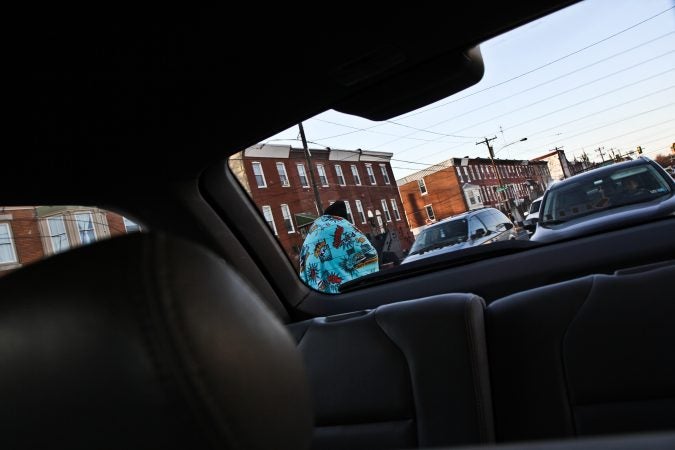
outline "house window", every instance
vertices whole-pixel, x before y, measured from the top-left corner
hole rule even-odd
[[[359,200],[355,200],[356,207],[357,209],[357,213],[358,213],[362,224],[364,224],[366,223],[366,219],[362,205],[361,201]]]
[[[5,263],[10,263],[17,262],[17,258],[14,246],[10,227],[8,223],[0,223],[0,264]]]
[[[257,162],[252,162],[252,166],[255,179],[256,179],[256,183],[259,188],[265,188],[267,187],[261,163]]]
[[[366,169],[368,178],[371,185],[376,185],[376,181],[374,173],[371,165],[367,164],[369,165],[366,165]]]
[[[468,183],[469,181],[470,183],[471,179],[469,175],[468,170],[466,166],[463,166],[464,175],[466,178]]]
[[[338,183],[340,186],[344,186],[346,185],[345,180],[342,169],[340,165],[335,165],[335,169],[337,177]]]
[[[326,173],[323,165],[321,164],[317,164],[317,170],[321,184],[322,186],[326,187],[328,186],[328,182]]]
[[[383,200],[382,198],[381,203],[385,217],[385,218],[387,222],[391,222],[392,221],[390,213],[387,204],[387,202],[384,198]]]
[[[309,187],[308,179],[306,173],[305,168],[303,164],[297,164],[297,168],[302,188],[303,187]]]
[[[272,230],[274,234],[274,235],[278,235],[273,216],[271,207],[269,206],[262,206],[262,211],[265,219],[269,226]]]
[[[428,217],[428,220],[432,222],[436,220],[435,217],[435,215],[433,210],[432,205],[425,205],[425,209]]]
[[[427,190],[425,182],[423,178],[422,178],[418,180],[419,189],[421,193],[421,195],[425,195],[427,194]]]
[[[351,170],[354,180],[355,185],[361,185],[361,182],[357,167],[356,165],[351,165]]]
[[[460,168],[461,167],[456,167],[457,176],[458,176],[461,183],[465,183],[464,182]]]
[[[380,164],[380,168],[384,181],[385,184],[390,184],[390,180],[388,174],[385,164]]]
[[[346,200],[345,199],[345,203],[348,219],[352,224],[355,224],[351,209],[349,202]]]
[[[124,225],[127,233],[139,232],[141,231],[141,227],[139,225],[123,216],[123,218]]]
[[[63,216],[51,216],[47,220],[49,231],[51,241],[54,253],[59,253],[68,250],[70,246]]]
[[[390,201],[391,201],[392,210],[394,215],[395,220],[399,221],[401,218],[397,204],[395,199],[391,199]]]
[[[281,209],[284,221],[285,226],[289,234],[295,232],[294,226],[289,208],[287,204],[281,204]]]
[[[289,180],[284,163],[282,162],[277,162],[276,165],[280,180],[282,187],[286,187],[290,186]]]
[[[474,197],[472,191],[470,194],[469,192],[469,197],[470,203],[471,205],[475,205],[476,203],[476,201]]]
[[[80,240],[80,242],[84,245],[92,243],[96,241],[96,236],[94,228],[93,217],[91,213],[76,213],[75,216],[75,220],[76,222]]]

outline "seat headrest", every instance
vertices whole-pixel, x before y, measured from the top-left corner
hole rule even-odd
[[[307,382],[299,353],[283,325],[277,320],[242,278],[221,259],[200,246],[160,234],[134,234],[101,242],[49,258],[0,279],[0,432],[5,448],[177,448],[306,449],[311,435],[312,419]]]

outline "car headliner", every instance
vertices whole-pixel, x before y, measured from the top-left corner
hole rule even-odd
[[[482,66],[466,71],[463,52],[485,40],[576,2],[550,0],[530,3],[497,3],[487,8],[481,3],[468,3],[434,12],[429,5],[416,10],[368,11],[361,5],[355,10],[344,4],[302,19],[302,7],[234,12],[229,8],[204,10],[168,7],[126,10],[54,7],[53,11],[42,7],[24,26],[19,48],[31,61],[25,89],[18,89],[31,117],[21,150],[8,155],[12,169],[0,177],[3,204],[63,203],[76,200],[82,204],[113,204],[146,201],[138,198],[139,190],[158,193],[179,180],[193,180],[211,163],[330,108],[376,119],[389,118],[447,96],[476,82],[482,74]],[[388,82],[386,91],[377,89]],[[26,178],[40,182],[25,183]]]

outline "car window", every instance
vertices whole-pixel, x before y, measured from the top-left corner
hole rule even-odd
[[[55,254],[65,252],[78,247],[116,236],[145,231],[143,227],[129,218],[113,212],[96,207],[74,206],[17,206],[13,207],[0,207],[0,277],[12,271]]]
[[[480,44],[485,70],[482,81],[464,91],[389,120],[373,121],[334,110],[324,111],[241,150],[230,158],[228,168],[237,176],[269,231],[278,241],[295,270],[300,274],[301,252],[310,228],[332,202],[343,200],[347,208],[345,220],[376,250],[380,272],[422,255],[418,251],[456,234],[435,227],[481,209],[494,209],[481,215],[483,226],[474,218],[466,221],[468,237],[479,227],[502,231],[511,222],[510,239],[536,241],[532,226],[538,219],[526,217],[540,211],[542,195],[549,195],[542,210],[547,222],[583,217],[596,210],[610,211],[613,206],[635,202],[646,202],[672,191],[651,168],[619,172],[611,176],[589,182],[583,181],[556,190],[557,185],[605,167],[651,157],[665,167],[672,164],[672,130],[675,113],[675,67],[672,63],[672,37],[675,27],[671,1],[659,0],[645,2],[589,0],[574,5]],[[463,242],[426,255],[465,251],[470,243]],[[626,192],[635,181],[644,191],[628,198]],[[481,250],[490,257],[490,245]]]
[[[466,241],[468,237],[468,229],[466,219],[458,219],[437,224],[422,231],[417,237],[410,251],[411,255],[417,253],[436,244],[454,242]]]

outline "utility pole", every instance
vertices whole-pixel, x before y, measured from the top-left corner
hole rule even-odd
[[[604,147],[599,147],[599,148],[595,150],[600,156],[603,163],[605,162],[604,157],[605,153],[603,151]]]
[[[311,155],[307,143],[302,123],[298,124],[304,150],[305,158],[308,166],[308,170],[315,198],[316,203],[319,210],[318,214],[322,215],[324,210],[321,202],[320,195],[315,179],[311,163]]]
[[[482,141],[476,143],[476,145],[485,144],[488,148],[492,166],[497,176],[498,181],[499,185],[499,191],[498,189],[500,199],[502,199],[502,193],[504,188],[500,174],[495,164],[494,159],[494,154],[492,146],[491,147],[490,142],[496,139],[496,136],[490,139],[486,138]]]

